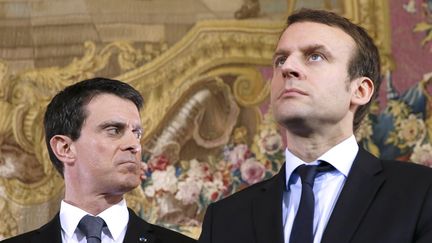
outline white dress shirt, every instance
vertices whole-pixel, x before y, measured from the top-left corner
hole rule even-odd
[[[106,243],[122,243],[126,234],[128,219],[129,221],[129,213],[124,198],[123,200],[107,209],[97,215],[92,215],[101,217],[105,222],[107,226],[102,229],[101,242]],[[77,227],[82,217],[88,214],[91,214],[62,200],[60,210],[60,217],[62,241],[64,243],[86,243],[87,241],[84,235]]]
[[[301,195],[301,181],[297,173],[293,173],[296,168],[301,164],[316,165],[321,163],[317,161],[325,161],[335,167],[334,171],[318,173],[315,179],[313,190],[315,199],[315,206],[313,227],[314,239],[314,243],[319,243],[334,207],[351,168],[353,162],[358,152],[358,145],[353,134],[352,136],[330,149],[315,161],[311,163],[306,163],[287,150],[285,151],[286,161],[285,165],[286,173],[286,189],[284,192],[282,205],[283,213],[284,237],[285,243],[289,243],[290,236],[294,219],[298,209]]]

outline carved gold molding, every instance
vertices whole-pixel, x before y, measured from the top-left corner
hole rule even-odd
[[[281,31],[284,26],[283,22],[256,20],[228,20],[224,21],[201,21],[180,41],[168,49],[164,44],[148,53],[145,48],[139,49],[126,42],[114,42],[98,50],[93,42],[85,42],[85,52],[82,58],[75,59],[66,67],[52,67],[22,72],[14,76],[6,76],[8,63],[0,62],[0,113],[9,115],[0,117],[0,156],[8,156],[8,170],[0,165],[0,221],[4,223],[12,204],[29,206],[49,201],[63,191],[63,182],[51,165],[45,146],[42,127],[42,115],[46,105],[56,92],[66,86],[80,80],[92,77],[108,66],[112,55],[117,54],[118,64],[123,73],[116,78],[134,85],[144,96],[145,104],[142,113],[144,131],[143,146],[151,150],[160,145],[165,152],[170,152],[174,158],[180,156],[181,147],[191,139],[203,147],[211,148],[227,142],[235,127],[247,127],[238,123],[240,115],[244,110],[252,111],[248,121],[253,125],[248,127],[258,126],[261,119],[258,107],[269,95],[268,82],[263,78],[259,68],[270,66],[274,49]],[[384,71],[392,69],[390,27],[387,1],[345,0],[343,7],[345,16],[362,25],[370,32],[379,47]],[[226,123],[216,124],[225,129],[216,133],[206,126],[204,122],[200,123],[215,104],[222,105],[226,110],[220,109],[217,114],[226,115]],[[145,209],[146,201],[141,191],[135,191],[128,196],[128,203],[136,210]],[[165,146],[162,136],[170,133],[169,127],[184,132],[184,136],[177,136],[169,146]],[[8,221],[9,232],[0,234],[16,234],[18,217],[13,218]],[[20,177],[21,171],[32,167],[32,175]],[[11,154],[6,151],[20,151]],[[246,133],[253,135],[253,131]]]
[[[200,82],[206,82],[206,78],[196,78],[217,69],[225,75],[239,75],[233,71],[232,67],[263,66],[269,66],[276,42],[283,25],[282,23],[253,21],[204,21],[199,23],[179,42],[152,62],[123,75],[118,78],[132,84],[141,91],[146,99],[146,104],[143,111],[143,124],[147,129],[144,134],[144,141],[153,136],[153,132],[157,131],[160,124],[164,124],[164,116],[170,112],[175,105],[182,101],[181,97],[185,95],[190,88],[195,86]],[[251,89],[255,85],[263,86],[261,77],[256,77],[256,71],[253,79],[246,78],[250,83]],[[239,101],[245,98],[237,97]]]

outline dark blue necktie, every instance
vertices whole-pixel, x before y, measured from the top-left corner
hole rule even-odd
[[[102,218],[89,215],[85,215],[80,221],[78,225],[78,227],[81,231],[86,237],[87,241],[87,243],[101,243],[101,236],[102,228],[104,227],[105,223],[105,222]]]
[[[319,165],[310,166],[304,165],[300,165],[296,170],[300,177],[302,184],[302,189],[300,202],[298,210],[294,220],[290,237],[290,243],[313,243],[313,230],[314,208],[314,196],[313,189],[314,181],[315,177],[318,172],[322,172],[329,171],[335,168],[326,162],[323,162]]]

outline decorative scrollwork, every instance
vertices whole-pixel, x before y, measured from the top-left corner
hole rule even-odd
[[[18,232],[18,227],[17,222],[13,216],[8,206],[8,202],[1,197],[0,198],[0,219],[1,223],[0,232],[0,240],[16,235]]]
[[[142,111],[144,134],[142,143],[151,155],[161,154],[166,155],[186,171],[190,166],[187,161],[203,158],[211,166],[216,166],[215,155],[224,144],[231,143],[236,146],[240,143],[251,144],[257,131],[262,129],[261,139],[255,149],[266,156],[280,145],[280,141],[268,124],[260,125],[262,117],[258,107],[269,95],[268,83],[262,76],[262,68],[270,66],[275,46],[283,26],[282,22],[246,21],[204,21],[199,23],[180,41],[169,48],[164,43],[145,43],[141,50],[126,42],[117,41],[99,48],[92,42],[84,42],[84,55],[64,67],[53,67],[30,70],[9,77],[7,64],[0,61],[0,112],[5,115],[0,118],[0,221],[9,216],[7,232],[0,231],[0,236],[16,234],[19,216],[10,214],[9,204],[2,204],[2,196],[10,205],[32,205],[56,199],[63,193],[63,181],[51,165],[45,146],[41,119],[46,105],[54,94],[66,86],[83,79],[93,77],[111,65],[116,65],[123,74],[116,78],[132,84],[143,94],[146,102]],[[385,3],[376,3],[377,9],[373,10],[368,6],[373,3],[365,0],[355,4],[346,0],[347,15],[361,22],[369,18],[372,22],[365,22],[367,29],[373,33],[382,52],[384,66],[391,68],[389,41],[381,28],[388,30],[387,16],[377,17],[384,8]],[[127,195],[128,205],[155,223],[159,215],[149,208],[156,200],[150,202],[139,188]],[[202,209],[191,208],[186,213],[195,217],[196,212],[202,213]],[[176,206],[176,212],[171,212],[168,207],[163,210],[164,215],[172,215],[180,211]],[[34,168],[30,174],[20,173],[28,167]],[[198,232],[196,227],[191,227],[190,232]],[[260,166],[254,161],[249,161],[251,165]],[[112,64],[114,55],[117,55],[116,63]],[[256,178],[244,177],[252,182]],[[294,1],[288,1],[291,9]],[[164,198],[168,201],[176,201],[172,198]],[[380,25],[374,21],[383,21]]]

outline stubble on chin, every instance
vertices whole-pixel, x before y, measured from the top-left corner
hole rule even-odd
[[[128,166],[125,168],[121,168],[121,170],[117,172],[118,174],[118,190],[124,193],[128,192],[134,189],[140,185],[141,183],[140,170],[138,165],[135,169],[133,166]]]
[[[310,134],[312,130],[311,129],[308,125],[308,119],[300,114],[293,114],[296,112],[280,111],[276,112],[273,110],[274,114],[273,115],[276,122],[290,133],[294,134],[297,136],[306,137]]]
[[[118,183],[117,190],[118,194],[124,194],[129,192],[133,190],[139,186],[141,182],[138,175],[138,177],[134,178],[132,177],[126,178],[122,178],[122,181]]]

